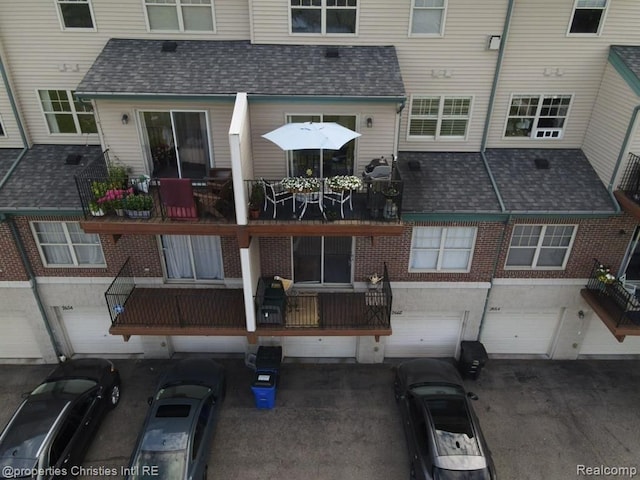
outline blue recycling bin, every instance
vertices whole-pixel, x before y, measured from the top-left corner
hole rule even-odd
[[[251,388],[255,398],[256,407],[259,409],[272,409],[275,405],[276,387],[277,373],[271,372],[256,372],[255,378]]]

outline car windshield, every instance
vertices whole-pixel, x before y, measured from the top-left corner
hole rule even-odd
[[[93,380],[77,378],[79,379],[71,378],[73,379],[66,379],[48,382],[42,384],[37,387],[30,394],[34,395],[46,393],[79,395],[94,387],[97,383]]]
[[[442,396],[425,398],[426,405],[430,413],[435,431],[436,446],[439,454],[444,456],[457,455],[481,456],[481,452],[471,424],[471,420],[467,410],[465,397],[458,395],[444,395]]]
[[[211,389],[205,386],[197,385],[179,384],[181,385],[170,385],[160,389],[156,396],[156,400],[167,398],[186,397],[186,398],[201,399],[205,397],[211,390]]]
[[[159,480],[163,479],[170,480],[175,480],[183,478],[185,474],[187,450],[182,448],[181,450],[163,451],[150,451],[142,450],[131,467],[131,474],[129,478],[132,480],[144,480],[148,479]]]
[[[491,476],[487,468],[476,470],[448,470],[435,467],[433,476],[434,480],[491,480]]]

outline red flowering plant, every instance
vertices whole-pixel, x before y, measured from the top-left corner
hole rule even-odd
[[[123,209],[125,204],[126,196],[133,195],[134,191],[133,187],[127,188],[129,189],[114,188],[107,190],[103,196],[97,200],[98,205],[107,211]]]

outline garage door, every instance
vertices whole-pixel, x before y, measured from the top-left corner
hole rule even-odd
[[[247,344],[246,336],[172,336],[171,341],[175,352],[196,353],[245,353]]]
[[[435,356],[454,357],[459,344],[462,327],[463,313],[459,312],[442,312],[440,313],[405,313],[401,315],[392,315],[391,319],[392,335],[386,338],[385,345],[385,357],[431,357]]]
[[[122,336],[111,335],[108,330],[111,324],[111,320],[106,307],[102,308],[76,308],[62,311],[62,319],[67,339],[74,354],[108,355],[113,354],[132,354],[143,353],[142,341],[140,336],[132,336],[129,341],[125,342]]]
[[[356,357],[357,337],[323,336],[325,337],[283,337],[283,356],[288,357],[330,358],[335,358]]]
[[[488,353],[501,354],[528,354],[549,355],[555,338],[560,318],[560,310],[538,311],[534,312],[512,311],[491,312],[487,314],[482,330],[481,339]]]
[[[42,355],[31,326],[23,315],[19,312],[5,311],[0,314],[0,358],[5,359],[20,359],[41,358]]]
[[[580,355],[619,355],[640,354],[640,337],[631,336],[627,336],[622,343],[618,342],[611,332],[607,328],[594,312],[584,338],[580,352]]]

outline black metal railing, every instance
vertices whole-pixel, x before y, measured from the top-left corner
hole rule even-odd
[[[249,211],[249,220],[267,220],[278,221],[293,220],[329,222],[343,220],[398,222],[402,213],[403,193],[404,185],[398,170],[394,169],[391,179],[363,181],[360,189],[337,191],[330,188],[328,178],[315,178],[316,183],[315,188],[297,191],[284,189],[281,184],[282,179],[257,179],[245,181]]]
[[[382,327],[389,328],[390,326],[391,309],[393,296],[390,284],[388,271],[386,263],[384,263],[382,286],[375,289],[370,289],[365,295],[365,302],[367,306],[367,310],[366,317],[367,323]]]
[[[629,153],[627,166],[621,180],[618,188],[622,191],[629,197],[638,203],[640,203],[640,157],[632,153]]]
[[[81,170],[74,176],[76,185],[80,199],[83,212],[86,218],[90,213],[90,206],[92,202],[96,202],[97,198],[92,189],[93,182],[106,182],[108,179],[108,172],[109,154],[107,149],[91,161]]]
[[[108,288],[105,293],[105,297],[112,323],[112,326],[117,321],[118,316],[123,314],[126,308],[127,302],[131,296],[135,288],[135,282],[129,257],[124,264]]]
[[[594,265],[586,287],[590,291],[598,295],[602,300],[604,304],[614,308],[608,308],[608,312],[616,322],[617,327],[628,325],[634,325],[636,320],[640,315],[640,303],[634,294],[629,291],[622,282],[611,274],[607,276],[608,269],[601,264],[597,259],[594,259]]]

